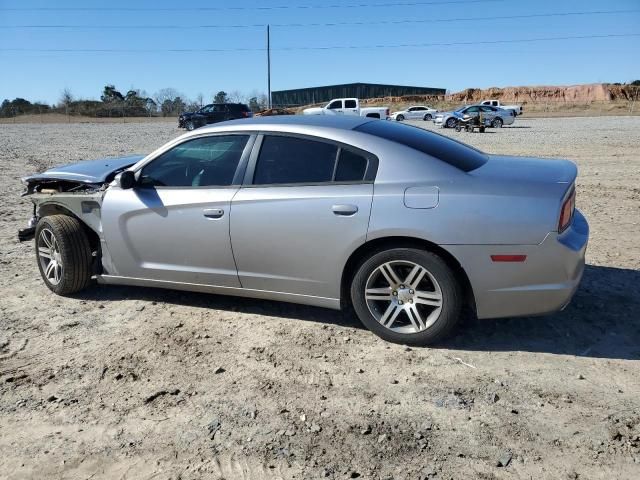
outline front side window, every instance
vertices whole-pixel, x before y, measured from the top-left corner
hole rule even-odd
[[[330,109],[338,109],[342,108],[342,102],[341,100],[338,100],[331,102],[328,107]]]
[[[274,184],[319,183],[329,182],[332,180],[338,147],[328,143],[296,137],[276,136],[265,136],[263,140],[256,166],[253,183],[257,185]]]
[[[249,135],[224,135],[199,138],[187,141],[176,146],[162,154],[142,169],[139,180],[140,186],[157,187],[185,187],[226,186],[231,185],[239,162],[248,139]]]

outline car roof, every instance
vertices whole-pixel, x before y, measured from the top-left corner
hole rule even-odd
[[[253,128],[265,128],[293,126],[304,126],[331,128],[345,130],[352,130],[363,124],[373,121],[383,121],[371,118],[356,116],[294,115],[284,115],[280,116],[256,117],[226,121],[217,123],[211,126],[199,128],[197,132],[215,131],[231,127],[242,127],[241,130],[247,130]]]

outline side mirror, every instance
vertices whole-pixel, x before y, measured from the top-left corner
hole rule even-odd
[[[125,189],[130,189],[134,187],[136,183],[135,175],[134,171],[126,170],[121,172],[119,176],[119,184],[120,188]]]

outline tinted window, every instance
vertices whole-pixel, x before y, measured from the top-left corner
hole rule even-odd
[[[345,108],[356,108],[356,101],[352,99],[353,100],[345,100]]]
[[[494,107],[487,106],[484,106],[480,107],[483,112],[494,112],[498,110]]]
[[[366,170],[369,161],[364,157],[348,150],[342,149],[340,153],[339,159],[335,175],[335,181],[339,182],[356,181],[363,181]]]
[[[243,104],[228,104],[229,110],[236,112],[240,111],[241,112],[246,112],[250,111],[249,107],[247,105]]]
[[[405,145],[434,157],[466,172],[476,169],[486,163],[487,159],[485,154],[473,148],[462,143],[418,127],[411,126],[397,122],[383,122],[371,121],[358,126],[355,130],[370,134]]]
[[[140,180],[141,185],[146,186],[193,187],[204,186],[224,186],[231,185],[244,148],[249,137],[245,135],[226,135],[200,138],[181,143],[158,157],[142,169]]]
[[[468,108],[463,112],[467,114],[474,113],[478,113],[480,107],[476,106],[473,106]]]
[[[342,102],[341,100],[338,100],[331,102],[328,107],[330,109],[338,109],[342,108]]]
[[[330,144],[301,138],[281,136],[264,136],[254,176],[254,184],[322,183],[331,181],[337,154],[337,146]]]
[[[214,105],[213,111],[216,112],[224,112],[227,110],[225,105]]]

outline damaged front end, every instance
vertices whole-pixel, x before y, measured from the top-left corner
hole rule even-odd
[[[18,240],[24,241],[34,238],[37,223],[40,218],[47,215],[60,213],[65,214],[71,214],[79,219],[88,227],[96,233],[101,236],[100,209],[104,192],[116,175],[141,160],[145,156],[139,155],[124,157],[87,161],[50,169],[42,173],[21,178],[27,189],[21,196],[29,196],[34,205],[33,214],[26,228],[18,230]]]

